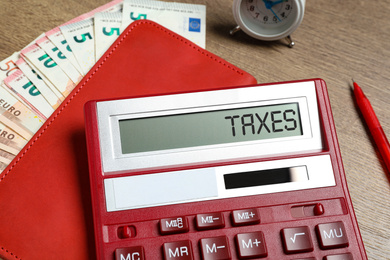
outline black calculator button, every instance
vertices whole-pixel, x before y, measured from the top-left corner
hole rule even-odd
[[[160,222],[160,230],[161,234],[165,235],[170,234],[184,233],[189,231],[189,225],[188,221],[186,217],[176,217],[174,218],[169,218],[161,219]]]
[[[257,232],[245,233],[239,234],[236,236],[236,240],[238,251],[239,257],[240,259],[255,258],[265,257],[268,255],[265,241],[264,237],[263,232],[259,231]]]
[[[196,217],[196,221],[197,229],[200,230],[204,230],[221,228],[225,227],[225,222],[222,213],[218,212],[217,213],[201,214],[197,214]]]
[[[144,251],[143,247],[141,246],[137,246],[133,247],[119,248],[115,250],[115,260],[131,259],[132,260],[145,260]]]
[[[226,236],[221,236],[219,237],[205,238],[200,240],[200,245],[201,249],[202,257],[203,260],[229,260],[231,259],[231,255],[229,247],[229,244]]]
[[[321,249],[329,249],[343,247],[347,247],[349,244],[347,236],[343,222],[339,221],[339,222],[328,223],[324,224],[320,224],[316,226],[316,229],[320,244]]]
[[[286,228],[281,231],[282,238],[284,246],[285,253],[289,254],[296,253],[308,252],[313,251],[313,244],[312,242],[309,228],[306,226],[301,227],[287,228]]]
[[[193,260],[192,248],[191,243],[189,240],[184,240],[186,241],[182,241],[174,242],[164,243],[163,247],[164,257],[165,260],[172,260],[170,259],[179,260]]]
[[[232,212],[232,217],[233,225],[235,226],[250,225],[255,224],[259,224],[260,222],[260,217],[257,209],[254,208],[252,209],[237,210]]]
[[[353,256],[349,253],[345,253],[347,254],[341,254],[325,256],[324,259],[325,260],[353,260]]]

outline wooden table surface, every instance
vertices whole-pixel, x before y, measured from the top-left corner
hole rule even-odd
[[[356,107],[351,90],[352,78],[359,83],[370,100],[386,134],[390,137],[390,23],[387,19],[390,15],[390,0],[377,1],[349,0],[308,0],[306,4],[305,17],[300,27],[291,35],[296,43],[295,48],[287,48],[284,41],[272,42],[263,42],[253,39],[241,32],[231,37],[228,32],[236,25],[232,13],[232,0],[176,0],[180,2],[206,4],[207,11],[206,49],[254,75],[260,83],[305,79],[318,77],[324,79],[327,84],[349,188],[361,232],[369,259],[390,259],[390,190],[390,176]],[[0,61],[6,58],[14,52],[20,50],[41,34],[77,16],[108,2],[107,0],[17,0],[13,1],[3,0],[0,3]]]

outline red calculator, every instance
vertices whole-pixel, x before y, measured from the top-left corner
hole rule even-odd
[[[348,190],[325,82],[320,79],[228,88],[216,90],[113,100],[90,101],[85,106],[85,117],[96,246],[98,259],[117,260],[194,260],[241,259],[359,260],[367,258]]]

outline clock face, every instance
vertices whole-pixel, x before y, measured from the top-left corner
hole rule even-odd
[[[233,5],[233,14],[238,25],[244,32],[253,37],[262,40],[276,40],[286,37],[296,30],[303,18],[304,12],[305,0],[234,0]]]
[[[244,0],[243,3],[246,8],[245,12],[246,10],[247,15],[251,17],[255,22],[260,24],[275,25],[281,25],[281,23],[285,23],[293,17],[292,12],[295,8],[294,1],[290,0],[273,0],[275,1],[267,0]]]

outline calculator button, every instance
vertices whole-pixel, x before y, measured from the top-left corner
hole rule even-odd
[[[128,259],[135,260],[145,260],[144,251],[143,247],[141,246],[137,246],[135,247],[119,248],[115,250],[115,259],[118,260]]]
[[[224,219],[222,213],[218,212],[219,213],[200,214],[196,215],[196,219],[197,229],[200,230],[215,229],[219,228],[223,228],[225,225]]]
[[[184,233],[189,231],[189,226],[188,221],[186,217],[178,217],[174,218],[170,218],[162,219],[160,221],[160,233],[164,235],[169,234]]]
[[[241,259],[263,257],[267,257],[267,251],[264,237],[263,232],[259,231],[260,232],[256,232],[239,234],[236,237],[237,246],[240,260]]]
[[[343,224],[340,220],[339,222],[328,223],[324,224],[320,224],[316,226],[316,229],[320,244],[321,249],[327,249],[343,247],[347,247],[349,244],[346,232]]]
[[[325,212],[325,210],[323,204],[319,203],[317,203],[314,207],[313,212],[315,216],[319,216],[324,214]]]
[[[239,210],[233,211],[232,215],[233,225],[238,226],[244,225],[259,224],[260,222],[260,217],[257,209],[254,208],[252,209]]]
[[[193,260],[191,242],[188,240],[184,241],[180,241],[176,242],[164,243],[163,247],[164,257],[165,260],[169,260],[173,259],[178,260]]]
[[[117,233],[119,238],[124,239],[125,239],[137,236],[136,235],[136,230],[134,226],[123,226],[118,228],[118,232]]]
[[[226,236],[220,236],[222,237],[205,238],[200,240],[200,244],[203,260],[230,260],[231,258],[231,254],[229,248],[229,244]]]
[[[310,229],[306,226],[302,226],[304,227],[286,228],[281,231],[281,232],[285,253],[289,254],[293,253],[297,253],[308,252],[313,251],[313,246],[310,234]]]
[[[353,260],[353,256],[349,253],[344,254],[332,255],[326,256],[325,255],[324,260]]]

